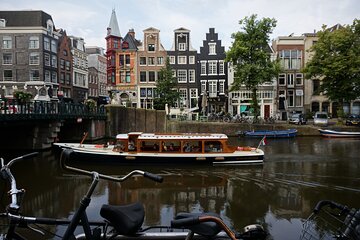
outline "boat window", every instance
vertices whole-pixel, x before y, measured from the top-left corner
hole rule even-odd
[[[141,151],[144,152],[159,152],[160,147],[159,149],[160,144],[159,141],[145,140],[147,141],[141,141]]]
[[[184,141],[183,144],[183,152],[202,152],[202,146],[201,141]]]
[[[181,143],[182,142],[174,140],[176,141],[164,141],[163,143],[163,147],[162,151],[165,152],[180,152],[181,148]]]
[[[218,141],[206,141],[205,144],[205,152],[222,152],[223,150],[222,142]]]
[[[125,145],[126,147],[127,141],[128,140],[117,140],[113,149],[113,151],[120,152],[122,152],[126,150]]]

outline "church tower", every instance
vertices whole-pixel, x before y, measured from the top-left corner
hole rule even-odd
[[[120,32],[116,15],[115,9],[113,9],[112,12],[110,20],[109,25],[107,28],[107,36],[105,37],[106,41],[106,47],[107,69],[107,76],[108,80],[107,81],[108,85],[115,89],[116,83],[116,51],[121,48],[121,44],[122,38]]]

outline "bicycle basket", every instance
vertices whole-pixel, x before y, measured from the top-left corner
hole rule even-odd
[[[356,240],[360,239],[360,228],[358,216],[360,212],[353,209],[347,214],[339,213],[334,213],[334,209],[325,209],[325,208],[317,213],[312,213],[304,223],[302,229],[300,239],[301,240]]]

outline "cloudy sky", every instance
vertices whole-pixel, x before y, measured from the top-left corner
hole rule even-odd
[[[105,47],[105,35],[113,7],[116,12],[121,34],[123,37],[131,27],[135,29],[137,39],[142,40],[143,36],[143,30],[149,27],[154,27],[160,30],[161,41],[166,49],[170,49],[172,45],[174,30],[181,27],[191,30],[191,43],[198,51],[210,27],[214,27],[227,51],[232,42],[231,34],[240,30],[239,20],[256,13],[258,18],[269,17],[277,20],[277,26],[270,38],[274,39],[278,36],[286,36],[292,33],[298,35],[316,30],[320,30],[322,25],[332,26],[338,23],[343,24],[351,24],[355,18],[360,18],[360,0],[354,0],[221,0],[112,0],[7,0],[1,0],[0,10],[43,10],[52,16],[56,28],[64,28],[68,34],[84,38],[87,46],[98,46]]]

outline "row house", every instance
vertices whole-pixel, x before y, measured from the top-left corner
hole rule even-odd
[[[160,39],[160,30],[150,27],[150,28],[143,30],[143,43],[139,46],[138,51],[138,84],[138,108],[153,109],[153,102],[156,95],[156,83],[158,79],[160,70],[165,67],[166,60],[167,56],[167,52],[163,46]]]
[[[87,54],[85,51],[85,43],[83,38],[73,36],[69,36],[72,56],[73,60],[73,97],[74,101],[80,103],[85,101],[88,97],[88,89],[89,91],[88,82],[88,65]]]
[[[218,39],[218,34],[216,33],[214,28],[210,28],[208,33],[206,35],[206,40],[204,40],[197,58],[197,80],[200,84],[199,93],[200,96],[199,101],[199,105],[203,114],[222,112],[228,112],[228,64],[225,63],[226,54],[225,49],[221,44],[221,40]]]
[[[60,30],[60,34],[58,48],[58,54],[59,62],[58,60],[59,80],[59,90],[58,92],[59,100],[67,102],[72,101],[73,85],[73,75],[72,77],[73,69],[73,60],[72,56],[71,51],[70,41],[66,33],[66,31],[62,30]]]
[[[106,58],[104,53],[104,49],[100,47],[92,46],[94,47],[86,47],[85,51],[88,55],[88,64],[89,74],[88,78],[89,86],[89,98],[92,98],[100,104],[108,104],[109,100],[107,89],[106,64]]]
[[[174,36],[172,48],[167,52],[172,70],[173,68],[174,75],[177,79],[178,86],[178,90],[180,93],[180,99],[176,105],[171,111],[172,114],[179,114],[186,110],[185,113],[188,113],[194,110],[198,110],[199,88],[199,84],[196,80],[197,73],[196,75],[197,64],[196,63],[197,51],[192,47],[190,39],[190,30],[183,28],[178,29],[174,30]]]
[[[0,96],[5,97],[9,99],[13,98],[13,92],[17,90],[27,91],[33,94],[35,100],[58,101],[58,91],[59,87],[58,76],[58,49],[59,33],[56,29],[51,16],[43,11],[0,11],[0,33],[1,47],[0,82]]]

